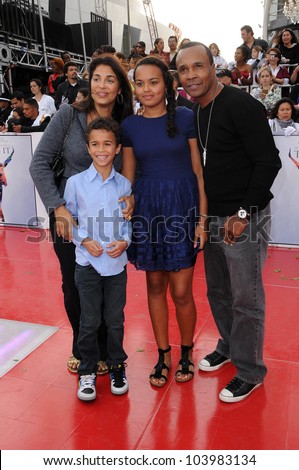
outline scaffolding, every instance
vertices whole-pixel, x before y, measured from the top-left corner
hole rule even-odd
[[[107,18],[107,0],[95,0],[95,13],[99,16],[103,18]]]
[[[13,93],[13,88],[12,77],[14,67],[20,67],[45,72],[50,71],[50,60],[55,57],[60,57],[62,51],[69,49],[57,41],[58,36],[65,39],[68,33],[69,25],[58,25],[61,30],[57,31],[58,24],[56,22],[54,32],[48,12],[42,9],[40,5],[40,0],[0,0],[0,96],[6,92]],[[158,31],[151,0],[143,0],[143,3],[152,47],[154,47],[154,42],[158,35]],[[107,20],[107,0],[95,0],[95,7],[96,15]],[[86,60],[86,56],[69,50],[73,61],[76,62],[80,71],[84,69]],[[53,34],[56,41],[50,41]],[[58,47],[53,47],[57,43]]]
[[[149,32],[152,48],[154,48],[154,42],[157,37],[158,39],[158,31],[151,0],[143,0],[144,10],[145,8],[145,13],[148,25]]]
[[[13,86],[11,76],[11,71],[15,66],[26,67],[27,69],[48,71],[48,66],[45,65],[45,57],[42,44],[34,43],[29,43],[24,40],[10,37],[8,42],[3,42],[6,38],[0,36],[0,96],[6,92],[11,93],[13,92]],[[55,57],[60,57],[62,50],[49,47],[46,46],[46,56],[48,62]],[[76,62],[80,71],[84,70],[84,55],[72,53],[72,60]]]
[[[56,48],[46,44],[45,40],[44,25],[45,20],[49,29],[50,21],[48,13],[41,9],[39,1],[37,6],[33,0],[0,0],[0,95],[13,92],[12,74],[14,67],[22,67],[28,69],[46,72],[50,71],[50,60],[55,57],[59,57],[65,49]],[[71,52],[72,58],[78,65],[79,71],[83,70],[85,60],[84,55]],[[63,30],[70,27],[66,25],[60,25]],[[51,44],[50,40],[47,44]]]

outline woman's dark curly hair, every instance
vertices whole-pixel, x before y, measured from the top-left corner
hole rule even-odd
[[[296,121],[297,115],[296,110],[294,104],[289,97],[284,97],[277,101],[271,110],[270,115],[270,119],[274,119],[277,118],[277,115],[280,105],[286,103],[290,104],[292,110],[292,114],[291,119],[292,117],[293,121]]]
[[[166,63],[161,59],[157,57],[153,56],[148,56],[143,58],[138,61],[134,71],[134,79],[135,81],[136,71],[140,66],[145,65],[153,65],[157,67],[161,70],[166,89],[166,96],[165,96],[167,103],[166,107],[167,111],[168,118],[167,123],[167,132],[169,137],[175,137],[179,132],[175,121],[176,109],[176,105],[175,92],[173,87],[173,83],[174,79]]]
[[[120,63],[111,55],[102,54],[91,61],[89,68],[89,90],[91,89],[90,84],[96,68],[100,65],[110,66],[118,79],[123,99],[119,102],[116,98],[111,117],[120,123],[127,117],[133,114],[133,97],[132,88],[128,80],[127,75]],[[79,111],[83,111],[87,112],[94,111],[95,109],[94,101],[91,93],[89,98],[86,102],[84,101],[78,105],[72,105]]]

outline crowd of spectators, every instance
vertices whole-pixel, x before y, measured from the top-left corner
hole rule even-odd
[[[221,54],[220,47],[214,42],[209,45],[219,81],[228,86],[237,86],[248,92],[263,104],[269,117],[278,100],[282,98],[289,98],[295,107],[295,121],[299,121],[299,45],[297,37],[291,28],[286,28],[277,33],[269,45],[264,39],[254,38],[254,33],[251,26],[245,25],[240,28],[242,44],[235,49],[234,60],[229,62]],[[61,56],[49,59],[51,69],[46,83],[42,83],[40,79],[31,79],[28,85],[28,94],[16,89],[11,96],[4,95],[0,97],[0,132],[28,132],[28,127],[35,127],[37,122],[43,122],[47,123],[63,103],[71,104],[76,100],[86,99],[88,95],[88,66],[80,71],[78,65],[71,57],[68,51],[62,51]],[[102,54],[111,54],[118,60],[126,72],[134,92],[134,71],[139,59],[148,55],[154,55],[165,61],[175,78],[177,104],[192,107],[192,99],[182,88],[176,74],[176,57],[180,47],[191,39],[185,37],[180,43],[174,34],[168,37],[168,51],[164,50],[164,39],[159,37],[154,41],[154,48],[148,52],[145,41],[139,41],[133,45],[128,56],[109,45],[102,45],[94,50],[90,61]],[[25,99],[32,98],[37,101],[39,120],[34,119],[28,126],[28,120],[23,111]],[[139,107],[138,100],[134,99],[134,108],[136,113]]]

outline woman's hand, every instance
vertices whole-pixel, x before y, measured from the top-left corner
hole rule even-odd
[[[77,225],[76,221],[74,219],[71,214],[66,208],[64,205],[62,205],[54,210],[56,221],[56,231],[57,235],[62,237],[66,240],[71,241],[72,239],[72,227]]]
[[[199,224],[196,225],[194,241],[194,247],[195,249],[198,245],[199,243],[199,249],[202,250],[203,250],[204,246],[207,241],[208,237],[208,233],[205,228],[204,224],[199,223]]]
[[[266,90],[261,89],[259,93],[259,99],[264,100],[267,95],[268,94],[264,91]]]
[[[124,196],[120,198],[119,197],[119,202],[124,202],[126,205],[125,209],[122,210],[123,215],[126,220],[131,220],[135,205],[134,195],[132,194],[129,196]]]

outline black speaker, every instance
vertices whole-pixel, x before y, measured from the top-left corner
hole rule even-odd
[[[101,44],[112,44],[112,22],[104,18],[100,18],[100,21],[92,22],[83,24],[84,38],[85,42],[86,54],[87,56],[91,56],[93,52],[96,48],[99,48]],[[83,54],[83,50],[81,28],[81,24],[71,24],[70,27],[72,31],[73,45],[73,51],[79,54]]]
[[[53,21],[55,21],[64,24],[65,22],[65,14],[66,0],[49,0],[49,18]]]

